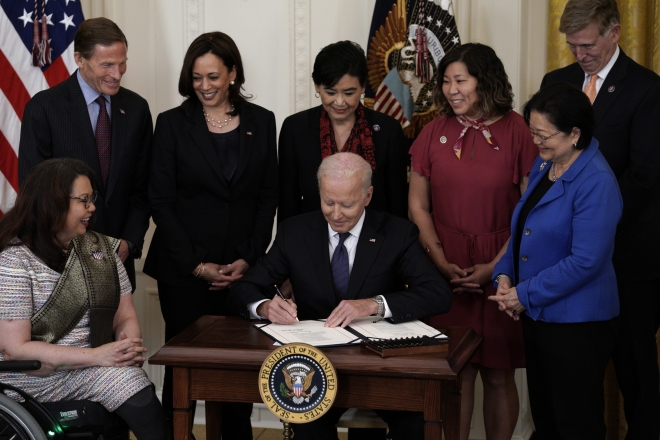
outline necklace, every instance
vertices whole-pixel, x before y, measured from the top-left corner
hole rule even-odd
[[[558,178],[555,173],[555,163],[553,162],[550,170],[552,174],[551,180],[554,182],[556,182]],[[572,164],[572,161],[566,168],[562,174],[562,175],[569,169]],[[561,177],[560,175],[559,177]]]
[[[225,121],[216,120],[213,118],[203,109],[203,113],[207,123],[214,127],[216,127],[220,128],[225,127],[232,121],[232,116],[228,114],[234,112],[234,108],[233,103],[230,110],[230,111],[225,113],[225,116],[229,116],[223,120]]]
[[[551,178],[552,181],[555,182],[557,181],[557,177],[555,173],[555,164],[554,162],[551,166],[552,177]]]

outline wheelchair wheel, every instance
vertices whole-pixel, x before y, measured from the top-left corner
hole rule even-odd
[[[46,440],[47,438],[42,429],[33,417],[18,403],[0,392],[0,440]]]

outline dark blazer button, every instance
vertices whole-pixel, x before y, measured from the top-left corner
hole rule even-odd
[[[222,206],[223,209],[227,209],[229,208],[229,204],[225,203],[223,203]]]
[[[529,229],[525,229],[524,234],[528,236],[529,235],[531,234],[531,230]]]
[[[521,260],[525,262],[528,261],[528,257],[526,256],[522,256],[521,259],[523,259]]]

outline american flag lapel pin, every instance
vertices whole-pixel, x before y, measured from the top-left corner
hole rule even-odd
[[[376,239],[374,238],[369,239],[370,242],[376,242]]]
[[[125,115],[125,111],[124,110],[120,108],[119,111],[122,115]]]
[[[249,136],[253,135],[252,134],[252,132],[249,131],[245,133],[248,135]]]

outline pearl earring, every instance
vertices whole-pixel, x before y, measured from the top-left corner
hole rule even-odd
[[[320,95],[317,91],[315,94],[316,99],[317,98],[321,97],[320,96]]]
[[[235,81],[233,80],[232,80],[229,82],[230,86],[234,86],[235,85]]]

